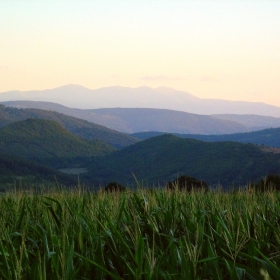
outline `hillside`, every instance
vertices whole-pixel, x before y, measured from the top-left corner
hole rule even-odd
[[[53,121],[40,119],[25,119],[27,120],[12,123],[0,129],[0,152],[10,155],[31,159],[35,159],[39,160],[44,159],[72,158],[81,157],[85,157],[100,156],[108,154],[117,149],[99,141],[93,140],[92,141],[81,139],[73,135],[59,124]]]
[[[17,101],[13,102],[5,102],[4,105],[11,106],[18,108],[27,108],[35,107],[41,109],[57,111],[64,114],[69,115],[113,129],[126,133],[131,133],[143,131],[163,131],[169,133],[186,133],[209,134],[224,134],[229,133],[251,131],[251,128],[234,121],[220,119],[213,116],[200,115],[170,110],[139,108],[118,108],[100,109],[86,110],[69,108],[58,104],[46,102]]]
[[[73,186],[77,185],[77,178],[57,171],[57,170],[49,168],[43,165],[36,162],[21,158],[7,155],[3,154],[0,154],[0,184],[1,188],[7,188],[11,183],[14,187],[14,183],[18,182],[21,186],[25,183],[29,186],[32,184],[40,184],[51,183],[62,184],[66,186]]]
[[[85,109],[112,108],[120,107],[121,108],[154,108],[174,110],[203,115],[220,114],[255,114],[280,118],[280,108],[275,106],[257,102],[233,101],[214,99],[203,99],[186,92],[164,87],[152,88],[143,86],[143,87],[134,88],[122,87],[118,86],[102,88],[93,90],[77,85],[67,85],[52,89],[29,91],[13,91],[0,93],[0,101],[15,101],[20,100],[43,101],[59,103],[65,106],[76,108]]]
[[[242,114],[238,115],[234,114],[218,114],[214,115],[211,116],[224,120],[228,120],[232,121],[237,122],[255,131],[256,130],[261,130],[267,128],[279,128],[280,126],[280,120],[279,116],[278,118],[267,116],[262,116],[254,114]]]
[[[237,186],[260,179],[261,177],[271,173],[280,173],[280,155],[262,152],[258,147],[251,144],[244,144],[233,142],[218,142],[212,143],[204,142],[192,139],[184,139],[170,135],[161,135],[163,136],[154,137],[136,144],[114,153],[99,160],[95,160],[89,168],[88,174],[84,174],[85,178],[93,178],[98,183],[106,183],[109,181],[117,181],[123,183],[135,184],[132,172],[140,182],[160,184],[173,179],[184,174],[201,179],[212,185],[222,184],[224,187]]]
[[[248,131],[248,128],[236,122],[232,121],[222,120],[211,116],[192,114],[184,112],[160,109],[138,108],[112,108],[110,109],[101,109],[89,110],[92,112],[91,117],[93,122],[94,115],[104,119],[103,124],[109,127],[113,126],[118,128],[118,130],[129,133],[144,131],[163,131],[169,133],[173,132],[182,133],[212,134],[216,134]]]
[[[228,141],[234,141],[244,143],[250,143],[254,144],[280,148],[280,128],[273,128],[267,129],[246,133],[239,133],[223,135],[208,135],[186,134],[182,134],[174,133],[173,135],[183,138],[188,138],[200,140],[209,142]],[[144,132],[140,133],[135,133],[131,135],[137,138],[140,140],[144,140],[153,137],[165,134],[164,132]]]
[[[56,112],[48,110],[32,109],[22,109],[7,107],[0,105],[0,127],[4,126],[13,122],[18,121],[24,120],[28,118],[35,118],[52,120],[57,122],[76,136],[90,140],[99,140],[113,146],[117,148],[122,148],[128,146],[137,142],[136,139],[126,134],[110,129],[106,127],[89,122],[84,120],[69,116]]]

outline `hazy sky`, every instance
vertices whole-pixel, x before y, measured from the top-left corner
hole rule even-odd
[[[67,84],[79,84],[92,89],[116,85],[132,87],[145,86],[155,87],[166,86],[186,91],[198,97],[234,100],[260,101],[280,106],[280,0],[262,0],[241,1],[235,0],[175,1],[138,0],[124,1],[119,0],[105,1],[51,0],[47,1],[39,0],[28,1],[24,0],[0,0],[0,92],[12,90],[27,90],[53,88]]]

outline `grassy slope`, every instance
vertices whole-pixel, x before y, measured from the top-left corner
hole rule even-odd
[[[195,139],[209,142],[224,141],[234,141],[244,143],[250,143],[274,147],[280,147],[280,128],[269,128],[271,129],[266,129],[258,131],[251,132],[245,133],[240,133],[221,135],[209,135],[187,134],[172,134],[180,137],[187,138],[191,138]],[[166,133],[162,132],[141,132],[137,133],[131,134],[132,136],[142,140],[161,135]]]
[[[146,140],[105,157],[92,163],[88,176],[105,183],[111,180],[116,180],[124,183],[128,182],[132,183],[134,180],[132,173],[133,172],[139,181],[143,180],[156,183],[174,179],[176,176],[184,174],[205,180],[208,184],[215,184],[220,183],[224,186],[243,184],[248,182],[257,180],[262,176],[272,173],[280,173],[280,155],[275,155],[268,153],[261,152],[259,148],[250,144],[244,144],[233,142],[225,142],[209,143],[191,139],[184,139],[169,135],[164,135]]]
[[[32,109],[18,109],[10,107],[6,107],[0,104],[0,127],[1,127],[16,121],[20,121],[29,118],[35,118],[46,119],[55,121],[59,123],[65,128],[77,136],[90,140],[99,140],[113,146],[118,148],[122,148],[128,146],[137,142],[138,140],[128,135],[108,128],[103,126],[99,125],[80,119],[73,117],[67,116],[60,113],[48,110]]]
[[[34,119],[28,119],[23,121],[15,122],[0,129],[0,147],[1,151],[7,154],[28,158],[38,158],[77,157],[84,157],[105,155],[115,150],[113,147],[99,141],[92,141],[80,139],[72,134],[56,122],[48,120]]]

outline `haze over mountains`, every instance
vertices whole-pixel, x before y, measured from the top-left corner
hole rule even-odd
[[[86,88],[78,85],[67,85],[57,88],[38,91],[12,91],[0,93],[0,101],[12,101],[20,100],[43,101],[52,102],[75,108],[87,109],[110,108],[120,107],[125,108],[148,108],[167,109],[205,115],[214,114],[250,114],[276,117],[280,117],[280,107],[278,107],[258,102],[230,101],[214,99],[204,99],[198,98],[188,93],[164,87],[155,88],[143,87],[136,88],[118,87],[120,86],[103,88],[92,90]]]
[[[55,111],[70,116],[86,120],[92,123],[104,126],[111,129],[126,133],[131,133],[155,131],[170,133],[213,134],[227,134],[253,131],[273,127],[280,127],[280,118],[252,115],[202,115],[186,113],[186,112],[163,109],[139,108],[117,108],[95,109],[79,109],[71,108],[55,103],[50,102],[28,101],[8,101],[1,103],[7,106],[11,106],[15,108],[30,108],[24,112],[36,111],[38,115],[50,115],[55,114]],[[56,118],[51,117],[54,121],[63,115],[56,113]],[[33,109],[29,109],[34,108],[43,109],[42,111]],[[72,130],[73,134],[77,131]]]
[[[145,87],[134,89],[115,87],[92,91],[79,86],[67,86],[56,89],[36,92],[12,92],[0,94],[0,99],[9,98],[0,105],[0,151],[4,168],[10,176],[9,182],[25,173],[27,177],[31,175],[41,179],[57,176],[63,182],[73,182],[73,177],[61,174],[56,169],[83,169],[85,173],[80,175],[81,182],[88,184],[105,184],[111,181],[119,181],[124,184],[135,184],[134,174],[138,180],[142,180],[150,184],[166,182],[184,174],[202,179],[213,185],[222,184],[226,187],[242,185],[272,173],[280,173],[280,148],[279,140],[280,134],[280,108],[261,103],[239,102],[200,99],[186,93],[164,88],[153,89]],[[68,103],[81,108],[72,108],[53,102]],[[0,181],[7,182],[6,174],[0,174]],[[204,113],[198,114],[186,112],[190,111],[199,109]],[[126,108],[99,108],[97,107],[124,106]],[[91,109],[80,109],[87,104]],[[163,108],[174,106],[175,110]],[[173,133],[177,136],[160,134]],[[229,115],[229,108],[235,112]],[[216,113],[209,116],[211,110]],[[226,106],[220,108],[221,103]],[[123,99],[127,99],[125,104]],[[237,113],[242,111],[242,115]],[[273,116],[269,115],[268,110]]]

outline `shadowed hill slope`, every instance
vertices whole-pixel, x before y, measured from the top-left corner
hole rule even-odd
[[[226,141],[234,141],[244,143],[250,143],[254,144],[280,148],[280,128],[273,128],[267,129],[246,133],[240,133],[221,135],[207,135],[189,134],[185,134],[171,133],[174,135],[183,138],[188,138],[200,140],[209,142]],[[165,134],[164,132],[144,132],[140,133],[135,133],[131,135],[137,138],[140,140],[144,140],[153,137]]]
[[[224,186],[236,186],[257,180],[263,176],[271,173],[275,174],[280,173],[280,155],[262,152],[259,147],[251,144],[244,144],[233,142],[221,142],[211,143],[190,139],[184,139],[170,135],[161,135],[163,136],[154,137],[131,146],[104,157],[99,160],[95,160],[89,168],[89,172],[84,176],[100,183],[106,183],[109,181],[117,181],[121,183],[135,183],[133,175],[141,182],[160,184],[174,179],[178,176],[185,175],[191,176],[205,181],[209,184],[214,185],[221,183]]]
[[[10,184],[14,184],[19,179],[22,185],[22,180],[26,181],[29,185],[31,183],[36,183],[39,188],[38,182],[40,184],[44,184],[44,182],[48,182],[57,184],[62,184],[66,186],[73,186],[77,185],[77,178],[60,172],[54,169],[52,169],[41,164],[33,161],[22,158],[12,156],[3,154],[0,154],[0,185],[4,187]]]

